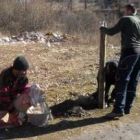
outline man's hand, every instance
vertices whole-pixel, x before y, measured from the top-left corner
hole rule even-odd
[[[99,29],[102,31],[106,30],[105,29],[104,25],[103,27],[102,25]]]

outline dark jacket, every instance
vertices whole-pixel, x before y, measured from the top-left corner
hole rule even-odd
[[[121,32],[121,37],[122,41],[121,39],[122,50],[124,50],[124,52],[127,48],[127,51],[134,51],[136,53],[140,53],[140,19],[135,15],[130,15],[128,16],[123,16],[114,27],[110,28],[105,28],[105,33],[108,35],[113,35],[118,33]]]
[[[10,67],[8,68],[3,70],[0,75],[0,110],[4,110],[10,112],[8,113],[12,113],[16,110],[15,109],[13,105],[13,100],[18,96],[24,92],[25,90],[29,89],[28,78],[26,76],[18,77],[17,77],[12,74],[12,69],[14,68]]]

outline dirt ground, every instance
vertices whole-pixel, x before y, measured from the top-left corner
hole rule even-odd
[[[30,63],[30,69],[28,75],[30,83],[38,83],[45,92],[46,94],[46,101],[50,107],[51,106],[60,103],[68,99],[74,98],[72,94],[81,95],[85,95],[90,94],[96,91],[97,85],[96,79],[99,66],[99,46],[96,46],[84,44],[78,44],[65,43],[60,46],[47,47],[46,45],[38,44],[29,44],[25,45],[21,44],[15,45],[0,46],[0,61],[1,59],[0,67],[0,71],[5,67],[9,66],[17,55],[21,54],[25,55],[28,59]],[[0,139],[24,140],[28,139],[29,140],[87,140],[102,140],[100,139],[109,140],[131,140],[135,139],[139,140],[140,134],[140,122],[139,118],[140,114],[140,103],[139,95],[138,93],[131,115],[126,115],[118,120],[109,120],[104,117],[106,113],[111,111],[112,107],[105,109],[96,109],[88,111],[90,115],[87,117],[82,117],[56,118],[49,122],[48,126],[44,127],[36,127],[26,122],[23,126],[16,128],[0,130]],[[107,46],[107,60],[119,58],[119,47]]]

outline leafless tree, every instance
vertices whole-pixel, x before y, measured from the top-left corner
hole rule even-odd
[[[85,11],[87,8],[87,0],[84,0],[85,4]]]
[[[68,5],[68,9],[71,10],[72,10],[73,2],[73,0],[69,0]]]
[[[28,5],[27,2],[28,4],[27,0],[25,0],[25,10],[27,11],[28,10],[27,5]]]

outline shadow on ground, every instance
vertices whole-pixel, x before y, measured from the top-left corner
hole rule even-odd
[[[68,129],[72,129],[85,126],[90,125],[96,124],[103,123],[107,121],[110,121],[104,117],[106,116],[101,116],[103,117],[95,118],[87,118],[82,120],[70,121],[64,120],[66,121],[62,121],[56,124],[51,124],[44,128],[42,127],[37,127],[33,126],[28,123],[27,123],[20,127],[16,128],[12,128],[7,131],[5,130],[0,130],[0,140],[7,139],[23,138],[27,138],[37,136],[48,134],[64,130]]]
[[[61,131],[69,129],[72,129],[85,126],[92,125],[96,124],[103,123],[109,120],[104,116],[98,118],[94,118],[86,112],[86,110],[89,110],[97,108],[96,103],[96,98],[92,98],[88,97],[88,98],[83,98],[79,100],[74,101],[70,100],[67,100],[59,104],[55,105],[51,107],[50,108],[54,117],[58,118],[63,117],[68,117],[69,119],[69,120],[66,119],[61,121],[58,123],[54,124],[50,124],[46,127],[36,127],[32,125],[28,122],[24,123],[25,124],[20,127],[14,128],[2,130],[0,130],[0,140],[9,139],[24,138],[28,138],[36,136],[44,135]],[[77,107],[77,105],[85,109],[85,111],[78,108],[78,112],[74,110],[74,115],[72,112],[72,114],[68,111],[75,109],[74,107]],[[79,117],[85,116],[86,118],[78,120],[73,120],[73,118],[72,117],[70,121],[70,117],[72,116]],[[85,100],[85,99],[86,99],[86,103]],[[84,104],[83,102],[84,100]]]

